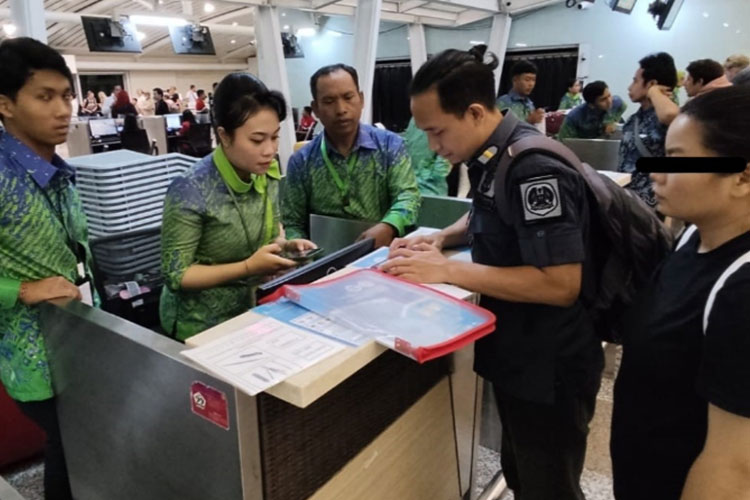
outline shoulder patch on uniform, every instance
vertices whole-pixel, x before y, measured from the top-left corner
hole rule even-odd
[[[529,179],[520,184],[521,197],[524,213],[524,221],[528,223],[556,218],[563,215],[558,180],[555,176],[544,177]]]

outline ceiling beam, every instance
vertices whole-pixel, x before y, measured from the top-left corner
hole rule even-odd
[[[476,10],[481,10],[494,13],[499,13],[502,11],[501,4],[498,0],[430,0],[430,3],[440,4],[450,6]]]
[[[459,27],[468,24],[491,17],[494,14],[484,11],[472,10],[468,10],[458,14],[456,19],[455,26]]]
[[[254,7],[242,7],[232,11],[217,16],[205,18],[202,22],[221,23],[245,15],[252,15],[254,12]]]
[[[222,62],[222,63],[226,60],[231,58],[249,49],[251,50],[254,49],[254,46],[250,44],[246,44],[230,51],[229,51],[219,58]]]
[[[427,1],[419,0],[409,0],[399,5],[399,11],[402,13],[406,13],[413,9],[421,7],[427,4]]]
[[[458,16],[454,13],[440,11],[424,8],[414,8],[408,13],[413,16],[424,17],[431,17],[437,19],[442,19],[447,20],[452,22],[456,22]]]
[[[318,9],[326,7],[330,5],[336,4],[339,0],[313,0],[312,5],[313,9]]]

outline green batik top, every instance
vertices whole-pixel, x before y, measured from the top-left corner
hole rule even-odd
[[[396,228],[399,235],[403,235],[406,228],[415,224],[421,202],[420,196],[411,162],[403,141],[398,135],[364,124],[360,124],[358,136],[348,158],[343,158],[321,134],[291,157],[288,166],[282,202],[282,217],[287,239],[309,238],[309,214],[315,214],[370,221],[382,221]],[[331,168],[326,163],[323,153],[323,140]]]
[[[521,121],[526,121],[531,112],[535,110],[535,106],[532,100],[527,96],[522,96],[514,90],[510,90],[507,94],[503,95],[498,98],[496,103],[498,108],[502,111],[509,109]]]
[[[427,134],[416,126],[413,117],[403,135],[404,139],[416,177],[419,190],[422,195],[448,196],[448,186],[447,179],[452,167],[448,161],[430,150]]]
[[[87,224],[80,200],[72,183],[73,169],[56,155],[50,164],[6,132],[0,135],[0,377],[9,395],[17,401],[37,401],[52,398],[53,392],[47,356],[41,332],[39,306],[25,306],[18,298],[20,284],[60,275],[73,283],[78,279],[77,266],[79,259],[85,262],[87,269],[92,269],[90,252],[87,245]]]
[[[574,94],[566,93],[562,98],[558,108],[560,111],[574,108],[579,105],[583,103],[583,98],[581,93]]]
[[[255,305],[255,290],[261,276],[254,276],[202,290],[185,290],[181,288],[181,281],[187,269],[193,264],[214,265],[243,261],[279,236],[279,223],[278,194],[280,174],[278,162],[274,161],[267,174],[260,176],[252,175],[249,183],[241,181],[220,146],[214,153],[200,160],[186,173],[172,182],[166,195],[162,229],[162,269],[165,281],[160,304],[161,326],[180,341],[245,312]]]

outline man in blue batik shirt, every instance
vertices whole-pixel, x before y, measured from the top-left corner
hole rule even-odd
[[[632,174],[632,180],[627,187],[635,192],[651,207],[655,207],[656,203],[649,174],[635,171],[637,160],[642,157],[665,157],[665,139],[668,126],[679,112],[679,108],[671,99],[671,90],[676,86],[677,74],[672,56],[663,52],[646,56],[639,63],[639,67],[628,90],[631,101],[641,104],[639,110],[629,118],[623,129],[623,138],[620,146],[618,171]]]
[[[619,96],[612,96],[606,83],[602,81],[596,81],[587,85],[583,91],[584,103],[576,107],[567,114],[558,135],[559,140],[574,138],[592,139],[605,137],[613,133],[616,125],[628,107]]]
[[[521,60],[515,64],[511,69],[512,83],[512,89],[506,94],[499,97],[497,101],[498,108],[502,111],[509,109],[522,121],[535,125],[539,123],[544,119],[545,112],[542,108],[537,109],[529,96],[533,91],[536,85],[537,67],[529,61]]]

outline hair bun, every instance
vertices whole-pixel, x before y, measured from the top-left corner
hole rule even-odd
[[[474,46],[468,51],[471,55],[475,57],[478,62],[483,63],[484,61],[485,54],[488,48],[486,44],[479,44]]]

